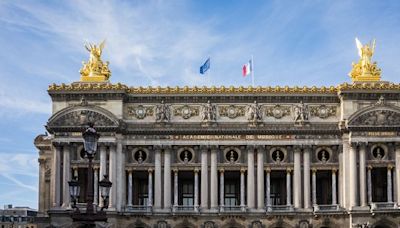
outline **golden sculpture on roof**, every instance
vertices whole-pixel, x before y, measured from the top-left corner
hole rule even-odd
[[[105,40],[98,45],[89,43],[85,45],[86,50],[88,50],[90,54],[90,57],[88,62],[82,61],[83,66],[80,71],[81,76],[81,80],[79,81],[86,82],[104,82],[108,81],[110,76],[111,76],[111,72],[108,67],[109,63],[108,61],[104,62],[101,59],[101,57],[102,51],[105,45]]]
[[[360,58],[359,62],[357,63],[352,63],[353,68],[349,74],[353,82],[375,82],[380,80],[381,69],[377,67],[377,63],[376,62],[372,62],[371,59],[374,53],[375,47],[375,39],[371,42],[368,44],[363,45],[359,40],[358,38],[355,38],[356,44]]]

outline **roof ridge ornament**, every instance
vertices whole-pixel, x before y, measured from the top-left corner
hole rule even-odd
[[[358,63],[352,63],[352,69],[349,75],[353,82],[373,82],[380,81],[381,69],[378,67],[376,62],[372,62],[371,60],[374,53],[375,48],[376,44],[375,39],[368,44],[364,44],[364,45],[360,42],[358,38],[355,38],[356,44],[360,58]]]
[[[86,49],[90,54],[90,56],[88,62],[82,61],[83,66],[80,71],[81,76],[80,81],[83,82],[108,82],[110,75],[111,77],[111,72],[108,67],[109,63],[108,61],[103,62],[101,59],[102,50],[104,49],[105,44],[105,40],[98,45],[90,43],[87,43],[84,45]]]

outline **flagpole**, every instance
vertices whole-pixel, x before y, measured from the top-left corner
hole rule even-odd
[[[252,87],[254,87],[254,64],[253,55],[251,55],[251,67],[252,81]]]

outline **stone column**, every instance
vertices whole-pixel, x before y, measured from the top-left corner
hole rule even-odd
[[[174,209],[177,208],[178,204],[178,193],[179,195],[178,190],[178,169],[175,169],[173,170],[174,174],[174,200],[173,205]]]
[[[266,201],[267,209],[268,211],[271,207],[270,190],[270,174],[271,170],[269,168],[267,169],[266,170]]]
[[[133,170],[131,169],[126,170],[128,171],[128,199],[127,206],[132,206],[132,191],[133,187],[132,180],[133,182],[132,177],[132,172]]]
[[[332,204],[335,205],[337,204],[337,189],[336,185],[337,187],[336,180],[336,174],[337,170],[336,169],[332,169]]]
[[[93,203],[96,205],[98,205],[99,199],[98,189],[99,175],[99,168],[98,166],[94,166],[94,184],[93,182],[94,186],[93,187],[94,193],[93,197],[94,201]]]
[[[61,151],[62,147],[58,145],[55,146],[54,154],[52,162],[51,179],[51,185],[52,203],[52,207],[58,207],[60,206],[61,182],[61,169],[60,171],[61,163]]]
[[[371,204],[372,202],[372,178],[371,174],[372,170],[372,166],[368,166],[367,175],[367,183],[368,187],[367,191],[368,195],[368,203]]]
[[[219,191],[220,199],[220,211],[223,211],[224,207],[224,169],[220,169],[220,193]]]
[[[201,209],[204,210],[208,209],[208,160],[207,156],[208,152],[208,148],[206,147],[201,147]]]
[[[300,148],[295,148],[294,151],[294,175],[293,180],[294,184],[293,185],[294,189],[293,193],[294,197],[293,196],[294,206],[296,208],[301,208],[301,197],[302,193],[301,180],[301,152]]]
[[[349,183],[350,203],[349,207],[350,209],[353,207],[357,206],[357,165],[356,154],[357,148],[356,150],[356,146],[354,143],[350,145],[349,156],[349,178],[350,182]]]
[[[392,168],[393,168],[390,164],[387,168],[387,201],[390,203],[394,202],[393,201],[392,186]]]
[[[148,171],[148,205],[146,206],[151,207],[152,207],[153,203],[153,169],[150,168]]]
[[[303,173],[304,191],[304,196],[303,194],[304,200],[304,208],[308,209],[311,208],[310,202],[310,194],[311,196],[310,189],[310,155],[311,147],[306,147],[305,149],[304,147],[303,158]]]
[[[161,207],[162,191],[162,187],[161,182],[162,184],[161,177],[161,148],[156,147],[155,152],[155,171],[154,175],[155,175],[154,187],[155,185],[154,190],[155,194],[154,195],[154,208],[156,209],[160,209]]]
[[[116,204],[116,198],[118,185],[117,182],[118,182],[116,173],[117,171],[117,166],[116,168],[117,162],[117,156],[115,148],[115,146],[110,146],[109,161],[109,178],[113,185],[110,190],[109,205],[109,209],[107,210],[115,210]]]
[[[62,206],[63,208],[67,208],[70,207],[70,198],[68,181],[72,180],[71,179],[70,175],[71,171],[70,166],[70,157],[71,147],[68,145],[67,145],[63,147],[63,202]]]
[[[254,177],[255,179],[254,160],[254,147],[251,146],[247,151],[247,158],[248,162],[247,171],[247,205],[248,209],[254,209],[255,207],[255,184]]]
[[[317,170],[316,169],[312,169],[312,202],[314,206],[317,205],[316,187],[316,174]]]
[[[350,144],[349,139],[349,135],[348,133],[344,133],[342,139],[343,149],[341,162],[339,162],[339,166],[340,164],[342,168],[343,169],[339,171],[340,176],[341,176],[340,180],[342,204],[341,206],[345,208],[349,208],[350,202],[350,185],[349,162]]]
[[[199,181],[198,174],[199,170],[196,168],[194,170],[194,211],[197,212],[198,212],[199,202]]]
[[[218,209],[218,193],[217,195],[218,189],[218,182],[217,163],[217,152],[215,148],[212,148],[211,151],[211,159],[210,157],[211,162],[210,181],[210,193],[213,193],[211,194],[210,195],[210,209],[214,211]]]
[[[400,207],[400,144],[396,144],[395,151],[395,175],[396,193],[397,199],[396,199],[398,207],[399,205]]]
[[[123,160],[122,153],[122,145],[121,141],[118,140],[116,148],[116,172],[117,170],[116,177],[116,182],[112,182],[112,183],[116,183],[116,207],[117,211],[121,211],[123,205],[122,204],[123,200],[122,198],[126,196],[123,193],[125,179],[123,174],[125,173],[125,161]]]
[[[265,206],[264,197],[264,153],[265,152],[263,148],[258,148],[257,153],[257,208],[260,210],[264,210]]]
[[[367,199],[366,172],[366,145],[365,143],[361,143],[360,145],[359,152],[359,170],[360,180],[359,184],[360,200],[360,206],[365,207],[367,206]]]
[[[291,204],[291,190],[292,192],[291,187],[291,170],[289,169],[285,170],[287,171],[286,176],[286,191],[287,201],[287,205],[290,206]]]
[[[240,204],[242,211],[245,211],[246,208],[245,199],[245,169],[241,169],[240,172]]]
[[[38,211],[42,216],[45,212],[46,214],[45,197],[45,187],[46,181],[45,183],[46,167],[46,159],[41,157],[38,159],[39,165],[39,169],[40,173],[39,178],[39,189],[38,194],[39,200],[39,209]]]
[[[99,179],[102,180],[107,173],[107,161],[106,146],[104,145],[100,145],[100,170]],[[99,201],[99,206],[102,207],[103,207],[103,201],[100,194],[99,195],[98,199]]]
[[[171,157],[170,150],[169,148],[165,148],[164,151],[164,209],[170,210],[171,208]]]

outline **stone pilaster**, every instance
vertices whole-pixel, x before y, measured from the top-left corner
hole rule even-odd
[[[72,180],[71,179],[70,175],[71,171],[70,164],[70,160],[71,146],[69,145],[65,145],[63,148],[63,202],[62,207],[65,208],[69,208],[70,206],[70,197],[68,181]]]
[[[366,145],[365,143],[361,143],[360,145],[359,152],[359,186],[360,202],[360,206],[365,207],[367,206],[367,186],[366,179],[367,181],[366,174]]]
[[[208,191],[209,193],[208,186],[208,148],[206,147],[201,147],[201,209],[203,210],[207,210],[208,208]]]
[[[164,149],[164,209],[166,210],[170,210],[171,208],[171,154],[170,149],[171,148],[167,147],[165,148]]]
[[[265,193],[264,186],[264,152],[265,154],[264,148],[258,148],[257,151],[257,206],[258,210],[264,210],[265,206],[264,197],[264,191]]]
[[[116,168],[117,162],[117,156],[116,149],[114,145],[111,145],[110,147],[109,162],[109,179],[113,184],[113,185],[110,190],[109,205],[108,211],[109,210],[111,211],[116,209],[116,200],[118,184],[117,185],[118,179],[117,181],[117,176],[116,171],[117,173],[117,166]]]
[[[61,190],[61,169],[60,171],[61,163],[61,152],[62,148],[60,145],[56,145],[55,147],[54,145],[54,154],[52,162],[51,179],[51,194],[52,198],[51,203],[52,201],[52,207],[58,207],[60,206]]]
[[[211,154],[210,161],[211,159],[210,182],[210,206],[211,210],[216,211],[218,208],[218,193],[217,195],[218,189],[218,182],[217,163],[217,152],[216,148],[212,148],[211,150]]]
[[[161,209],[162,189],[161,170],[161,148],[157,147],[155,149],[155,169],[154,176],[155,174],[154,187],[155,185],[154,190],[155,191],[154,198],[154,207],[157,211],[157,209]]]
[[[349,188],[350,201],[349,208],[350,209],[357,206],[357,161],[356,159],[357,147],[353,142],[350,146],[349,155],[349,182],[348,184],[350,185]]]
[[[254,209],[255,207],[255,183],[254,179],[255,179],[254,160],[254,147],[250,146],[247,151],[247,159],[248,163],[247,168],[247,207],[250,209]]]
[[[302,193],[301,178],[301,152],[300,148],[294,148],[294,172],[293,183],[294,181],[293,188],[293,199],[294,207],[297,208],[301,208],[301,197]]]
[[[311,147],[305,147],[303,153],[303,172],[304,192],[304,197],[303,195],[304,201],[304,208],[308,209],[311,208],[310,201],[310,194],[311,196],[310,187],[310,159]]]

